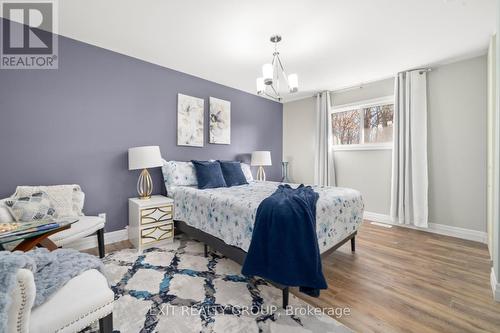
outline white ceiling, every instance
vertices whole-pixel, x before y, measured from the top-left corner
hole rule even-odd
[[[495,30],[495,0],[280,0],[276,1],[262,0],[243,1],[239,0],[182,0],[177,1],[157,0],[59,0],[60,34],[95,45],[249,92],[255,94],[255,78],[261,75],[261,65],[272,60],[272,45],[269,41],[270,34],[279,33],[284,37],[279,49],[288,73],[299,73],[300,95],[291,95],[292,99],[310,95],[319,90],[336,89],[388,77],[399,71],[420,66],[445,62],[451,59],[481,54],[486,50],[490,36]]]

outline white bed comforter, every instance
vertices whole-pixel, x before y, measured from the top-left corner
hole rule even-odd
[[[201,190],[191,186],[167,186],[168,196],[175,200],[174,219],[186,222],[189,225],[221,239],[227,244],[236,246],[248,252],[251,240],[256,211],[260,203],[274,192],[280,183],[254,181],[247,185]],[[356,230],[362,222],[364,206],[360,192],[349,188],[313,186],[314,190],[320,195],[317,204],[317,234],[320,252],[328,250]],[[291,185],[295,187],[299,185]]]

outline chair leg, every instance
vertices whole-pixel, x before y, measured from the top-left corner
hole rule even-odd
[[[100,258],[104,258],[105,254],[104,234],[104,228],[100,229],[95,233],[97,234],[98,246],[99,256]]]
[[[289,287],[284,287],[286,288],[282,289],[282,305],[284,309],[286,309],[288,305],[289,301]]]
[[[354,252],[355,252],[356,247],[355,242],[355,237],[351,238],[351,251]]]
[[[111,312],[110,314],[103,318],[99,319],[99,332],[102,333],[112,333],[113,331],[113,317]]]

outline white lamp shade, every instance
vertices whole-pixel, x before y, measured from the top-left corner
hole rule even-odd
[[[162,164],[162,159],[159,146],[144,146],[140,147],[129,148],[128,153],[128,158],[129,170],[144,169],[156,167],[161,167],[163,163]]]
[[[251,161],[251,165],[254,166],[271,166],[272,164],[270,151],[254,151],[253,153],[252,151]]]
[[[264,80],[265,81],[272,81],[273,79],[273,72],[274,72],[272,64],[268,63],[262,66],[262,72]]]
[[[263,93],[265,91],[265,87],[264,78],[262,77],[256,79],[257,92],[259,93]]]
[[[298,90],[298,75],[294,73],[295,74],[290,74],[288,77],[288,81],[290,92],[297,92]]]

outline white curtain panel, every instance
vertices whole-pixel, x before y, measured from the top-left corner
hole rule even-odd
[[[410,224],[420,227],[428,228],[428,173],[427,150],[427,78],[425,72],[409,71],[410,72],[399,73],[395,81],[394,133],[394,140],[392,170],[391,213],[393,220],[402,224]]]
[[[336,186],[335,177],[335,171],[333,158],[333,154],[330,143],[331,137],[331,124],[330,119],[331,99],[330,92],[322,92],[317,95],[316,112],[316,129],[315,152],[315,170],[314,177],[316,185],[329,186]]]

